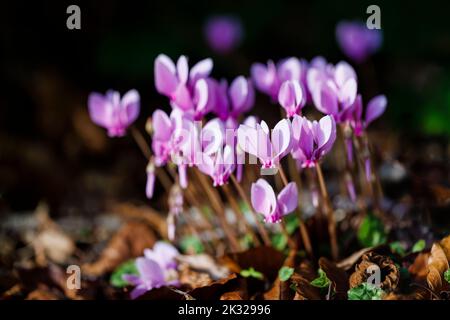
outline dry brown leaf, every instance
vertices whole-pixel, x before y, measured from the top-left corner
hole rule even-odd
[[[181,262],[188,264],[190,268],[196,270],[209,274],[214,281],[220,279],[225,278],[230,274],[229,270],[225,267],[219,264],[210,256],[206,254],[200,254],[196,255],[180,255],[176,258]]]
[[[399,270],[393,261],[389,257],[378,254],[374,252],[370,252],[363,255],[360,263],[356,265],[355,270],[350,277],[349,282],[350,288],[354,288],[367,281],[371,273],[367,272],[368,268],[374,265],[378,266],[381,271],[381,283],[380,285],[383,290],[388,292],[396,289],[398,285],[400,278]]]
[[[48,289],[46,288],[39,288],[41,289],[37,289],[29,293],[25,299],[26,300],[59,300],[59,297],[54,293]]]
[[[430,253],[419,253],[416,257],[413,263],[409,266],[408,271],[411,275],[413,278],[415,282],[424,282],[426,279],[428,272],[428,260],[430,256]]]
[[[234,273],[225,278],[213,282],[203,287],[195,288],[187,293],[196,299],[203,300],[215,300],[219,299],[224,293],[238,290],[244,285],[244,281],[241,281],[235,273]]]
[[[220,300],[245,300],[245,298],[243,298],[243,293],[240,291],[234,291],[230,292],[227,292],[223,294],[220,298]]]
[[[139,206],[129,203],[115,203],[111,205],[111,211],[116,212],[121,216],[128,219],[135,219],[144,221],[164,239],[167,239],[167,222],[165,218],[155,210],[148,206]]]
[[[348,282],[349,280],[347,275],[345,271],[338,267],[334,263],[323,257],[319,259],[319,265],[321,269],[325,272],[327,277],[333,284],[337,299],[347,299],[347,292],[349,288]]]
[[[428,267],[427,282],[430,289],[439,294],[443,286],[443,274],[448,268],[449,270],[449,265],[446,254],[440,244],[434,243],[431,249],[430,256],[428,260]]]
[[[99,257],[95,262],[86,264],[82,266],[82,272],[89,275],[98,276],[115,269],[119,265],[129,259],[142,255],[144,250],[153,246],[157,239],[154,233],[147,225],[138,222],[130,221],[120,228],[110,241]]]
[[[320,292],[319,288],[315,287],[311,285],[309,280],[306,279],[302,276],[296,273],[294,273],[294,274],[291,278],[291,282],[296,288],[296,293],[294,297],[294,300],[321,300]]]
[[[362,257],[362,255],[373,250],[375,248],[373,247],[369,247],[360,250],[354,253],[353,254],[337,263],[337,267],[338,267],[347,271],[348,270],[353,267],[358,260]]]
[[[278,275],[278,271],[283,265],[285,258],[284,254],[272,247],[260,246],[261,247],[252,248],[243,252],[236,253],[224,256],[219,259],[219,262],[224,265],[232,272],[238,273],[243,269],[253,268],[257,271],[263,273],[266,278],[270,281],[274,281]]]
[[[450,235],[444,238],[440,241],[440,244],[443,250],[444,251],[448,261],[450,261]]]
[[[188,285],[192,290],[199,287],[203,287],[209,284],[213,281],[209,274],[204,272],[199,272],[191,269],[187,263],[179,263],[178,268],[179,280],[181,284]]]

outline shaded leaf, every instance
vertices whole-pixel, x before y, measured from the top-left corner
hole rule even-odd
[[[348,293],[348,299],[351,300],[381,300],[385,292],[381,289],[371,284],[365,282],[360,285],[349,290]]]

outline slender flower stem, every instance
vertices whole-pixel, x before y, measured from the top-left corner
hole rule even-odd
[[[193,191],[190,187],[193,184],[190,184],[187,189],[184,190],[185,199],[189,206],[190,206],[197,209],[200,213],[200,215],[198,215],[202,218],[204,225],[205,223],[206,228],[212,231],[214,235],[211,239],[212,242],[215,247],[217,244],[218,235],[213,232],[216,228],[213,225],[208,219],[207,214],[207,212],[203,210],[203,208],[198,200],[197,200]],[[171,174],[172,178],[176,181],[178,180],[177,176],[177,172],[175,171],[173,167],[168,166],[169,173]]]
[[[280,220],[282,221],[279,223],[282,234],[286,237],[288,244],[289,248],[295,251],[296,251],[297,248],[296,247],[295,241],[292,240],[287,230],[284,220]]]
[[[264,226],[259,219],[259,218],[256,212],[254,211],[249,199],[246,194],[242,187],[239,183],[234,175],[235,174],[231,174],[230,178],[234,186],[238,192],[240,196],[252,214],[259,232],[263,240],[265,246],[271,246],[271,242],[268,233],[265,228]]]
[[[324,203],[324,207],[327,215],[328,221],[328,229],[330,237],[331,247],[332,256],[334,260],[337,260],[339,256],[339,251],[336,232],[336,225],[333,212],[328,194],[325,183],[322,171],[320,164],[316,162],[315,166],[322,196]]]
[[[298,199],[298,207],[296,210],[297,215],[299,220],[299,228],[300,234],[306,250],[308,254],[312,257],[313,257],[313,252],[309,234],[304,224],[302,214],[300,210],[300,199]],[[285,173],[281,165],[280,164],[279,169],[280,176],[283,182],[284,186],[288,186],[288,181]]]
[[[234,233],[232,228],[229,225],[226,219],[224,207],[217,192],[208,182],[205,178],[198,170],[193,170],[203,188],[211,202],[213,208],[216,212],[225,234],[229,242],[230,246],[233,251],[240,251],[240,246]]]
[[[145,157],[146,159],[150,161],[152,154],[151,150],[145,139],[141,133],[136,127],[132,126],[131,126],[130,130],[133,138]],[[164,170],[163,168],[157,167],[155,169],[155,173],[159,181],[160,181],[164,188],[166,192],[169,192],[172,182],[167,174]]]
[[[285,173],[283,168],[281,164],[280,164],[278,168],[278,170],[280,174],[280,176],[284,186],[288,185],[288,180]]]
[[[227,199],[231,207],[235,213],[239,220],[243,222],[246,230],[250,235],[255,245],[258,246],[261,244],[258,238],[249,224],[247,220],[238,203],[234,197],[228,185],[223,185],[222,188]]]
[[[151,150],[145,139],[141,133],[135,126],[131,126],[130,129],[131,133],[133,138],[144,155],[149,161],[152,155],[152,154]]]

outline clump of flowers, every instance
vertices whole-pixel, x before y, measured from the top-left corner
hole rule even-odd
[[[369,124],[384,113],[388,100],[383,94],[371,99],[364,110],[356,73],[351,65],[343,61],[333,64],[319,56],[309,61],[292,57],[276,62],[269,60],[266,64],[256,63],[251,66],[250,77],[239,75],[229,83],[226,79],[216,80],[211,75],[213,63],[208,57],[189,68],[188,58],[182,55],[175,61],[161,53],[155,60],[154,69],[156,91],[168,98],[168,105],[154,111],[146,126],[151,142],[135,128],[131,133],[147,159],[145,193],[149,199],[153,197],[156,183],[160,183],[168,195],[167,206],[168,239],[177,244],[177,225],[181,220],[198,236],[202,246],[212,254],[219,241],[230,252],[242,251],[246,246],[272,245],[269,236],[275,230],[264,225],[277,223],[291,248],[297,248],[296,238],[289,236],[297,230],[290,227],[288,232],[283,219],[292,212],[298,213],[298,231],[307,254],[313,255],[311,243],[301,210],[301,194],[306,191],[314,195],[316,208],[324,213],[328,226],[331,254],[335,260],[339,257],[338,229],[322,163],[337,145],[336,141],[341,138],[348,157],[342,176],[353,200],[358,197],[354,182],[354,154],[365,163],[366,177],[366,189],[375,190],[369,141],[366,132]],[[125,275],[124,279],[135,286],[132,295],[133,299],[153,288],[177,284],[176,259],[178,252],[171,244],[160,242],[135,261],[139,275]],[[90,95],[88,102],[90,114],[93,122],[107,129],[111,137],[125,135],[129,126],[136,120],[139,112],[139,94],[133,89],[121,99],[118,93],[110,92],[105,96],[94,93]],[[247,114],[254,107],[255,89],[267,95],[274,104],[278,102],[283,114],[282,119],[259,119]],[[271,179],[261,179],[251,165],[259,163],[262,170],[258,171],[262,176],[271,170],[275,184],[270,184]],[[323,116],[317,119],[307,113],[314,106]],[[304,170],[308,183],[301,184]],[[202,236],[207,225],[209,236]],[[196,211],[195,219],[189,215]],[[289,164],[289,173],[284,172]]]

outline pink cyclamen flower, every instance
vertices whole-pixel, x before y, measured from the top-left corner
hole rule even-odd
[[[201,162],[197,166],[199,170],[208,175],[213,179],[213,186],[221,186],[225,184],[228,180],[235,167],[235,158],[233,150],[228,144],[223,149],[223,151],[221,150],[212,155],[208,155],[204,154]]]
[[[235,124],[238,117],[242,114],[249,111],[253,107],[254,103],[255,95],[253,86],[250,80],[247,79],[243,76],[239,76],[234,79],[229,87],[225,80],[215,84],[216,88],[216,103],[213,111],[222,121],[227,122],[231,119],[231,124]]]
[[[184,116],[180,110],[175,109],[171,112],[170,117],[163,111],[158,109],[153,112],[152,119],[153,134],[152,139],[152,149],[155,156],[155,165],[160,166],[165,165],[174,155],[178,154],[182,146],[186,141],[186,132],[189,132],[190,124],[190,120]]]
[[[127,128],[138,118],[140,107],[140,98],[139,93],[135,90],[128,91],[121,99],[119,92],[110,90],[104,95],[95,92],[90,94],[88,100],[88,106],[90,117],[94,123],[106,129],[110,137],[120,137],[125,135]]]
[[[270,223],[277,223],[281,221],[282,217],[292,212],[297,208],[298,202],[298,192],[296,184],[293,181],[284,187],[277,197],[276,197],[272,187],[265,179],[259,179],[257,182],[252,184],[251,191],[251,203],[256,212],[264,215],[265,222]]]
[[[162,287],[167,284],[164,275],[163,271],[159,265],[155,261],[141,257],[136,259],[136,265],[139,275],[125,274],[122,277],[125,281],[135,286],[131,293],[131,298],[135,299],[147,292],[153,289]]]
[[[293,142],[292,156],[301,163],[301,167],[314,167],[317,162],[326,154],[331,150],[336,138],[336,125],[332,116],[325,116],[318,121],[309,121],[306,117],[294,116],[292,123],[292,132],[294,143]]]
[[[268,61],[266,65],[259,63],[254,63],[251,68],[251,76],[256,88],[262,92],[270,96],[275,101],[277,100],[280,87],[281,87],[282,83],[288,80],[296,80],[302,83],[306,80],[306,75],[307,65],[304,60],[300,60],[294,57],[292,57],[280,61],[277,65],[271,60]]]
[[[291,127],[290,122],[286,119],[283,120],[279,121],[272,131],[271,133],[265,121],[262,121],[254,127],[246,125],[240,125],[237,134],[239,147],[246,152],[258,158],[262,164],[262,168],[274,168],[278,166],[281,159],[291,151]]]
[[[176,271],[177,266],[176,259],[179,253],[175,247],[166,242],[159,241],[154,245],[153,249],[144,249],[144,257],[137,258],[135,263],[138,271],[138,275],[130,274],[123,275],[122,278],[129,283],[135,286],[135,287],[131,293],[131,298],[135,299],[142,295],[146,292],[163,286],[170,285],[176,286],[179,285],[178,275]]]
[[[178,250],[174,246],[167,242],[163,241],[159,241],[154,244],[153,249],[144,249],[144,256],[148,259],[155,261],[163,270],[168,269],[176,269],[177,265],[176,258],[179,254]]]
[[[386,108],[387,104],[387,100],[386,96],[382,95],[376,96],[369,101],[366,108],[364,118],[363,115],[363,104],[362,100],[361,95],[358,95],[353,105],[349,108],[344,117],[347,122],[349,123],[352,128],[355,135],[357,136],[361,136],[363,132],[368,126],[372,122],[382,115]]]
[[[357,77],[355,71],[348,63],[341,61],[334,67],[331,65],[311,67],[308,71],[307,79],[308,87],[312,97],[315,107],[321,112],[328,115],[333,115],[336,121],[340,123],[345,112],[355,101],[357,94]]]
[[[297,80],[288,80],[283,83],[280,88],[278,96],[278,100],[280,104],[285,110],[288,117],[292,117],[296,114],[299,114],[301,109],[303,108],[306,102],[306,95],[299,81]]]
[[[362,63],[371,55],[378,51],[382,43],[382,34],[380,30],[374,29],[368,29],[365,23],[357,21],[341,21],[336,28],[336,37],[339,45],[344,54],[357,63]]]
[[[177,62],[176,66],[170,58],[163,54],[161,54],[156,58],[154,67],[155,79],[155,85],[158,92],[170,98],[172,106],[192,115],[196,120],[200,120],[206,113],[208,113],[214,104],[213,89],[210,85],[208,78],[213,66],[212,60],[208,58],[201,61],[196,64],[189,70],[187,59],[185,56],[180,56]]]
[[[238,18],[229,16],[217,16],[209,19],[205,26],[205,36],[208,43],[212,50],[220,54],[226,54],[232,51],[237,48],[240,43],[242,39],[243,33],[241,22]]]

